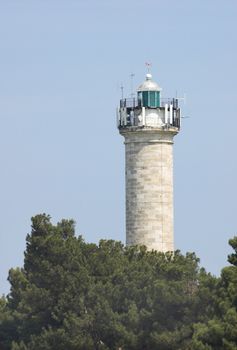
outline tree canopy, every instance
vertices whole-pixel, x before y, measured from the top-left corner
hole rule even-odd
[[[85,242],[82,237],[75,234],[75,224],[73,220],[64,220],[53,226],[50,216],[44,214],[33,217],[31,234],[27,234],[24,267],[10,270],[8,279],[11,285],[10,294],[0,299],[0,349],[7,350],[93,350],[107,349],[152,350],[216,350],[220,349],[237,350],[237,236],[229,241],[234,251],[228,258],[231,265],[223,269],[220,277],[216,278],[199,267],[199,261],[193,252],[182,255],[179,251],[164,253],[154,251],[148,252],[145,247],[125,247],[119,242],[102,239],[98,245]]]

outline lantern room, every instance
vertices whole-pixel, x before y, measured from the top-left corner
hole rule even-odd
[[[155,108],[160,107],[160,91],[162,90],[152,79],[152,75],[148,73],[147,75],[146,73],[146,80],[139,86],[137,90],[138,96],[138,104],[142,107]]]

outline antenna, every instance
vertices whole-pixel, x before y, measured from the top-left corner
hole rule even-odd
[[[124,95],[123,91],[124,93],[124,87],[122,82],[120,87],[121,91],[121,99],[123,100]]]
[[[133,86],[133,79],[135,75],[136,74],[132,73],[130,74],[131,84],[131,97],[133,98],[134,97]]]
[[[150,73],[150,71],[152,64],[151,62],[145,62],[145,64],[147,68],[147,73],[151,74]]]
[[[187,101],[187,96],[185,92],[183,96],[184,97],[177,97],[177,90],[176,93],[176,99],[181,100],[183,101],[184,105],[185,105]]]

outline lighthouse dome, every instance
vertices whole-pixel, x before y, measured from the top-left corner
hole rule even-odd
[[[143,91],[160,91],[162,90],[157,83],[152,80],[152,75],[149,73],[147,73],[146,76],[146,80],[139,86],[137,90],[138,92]]]

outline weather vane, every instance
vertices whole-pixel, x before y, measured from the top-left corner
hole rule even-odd
[[[148,62],[145,62],[145,64],[147,68],[147,72],[150,73],[150,68],[151,70],[152,63]]]

